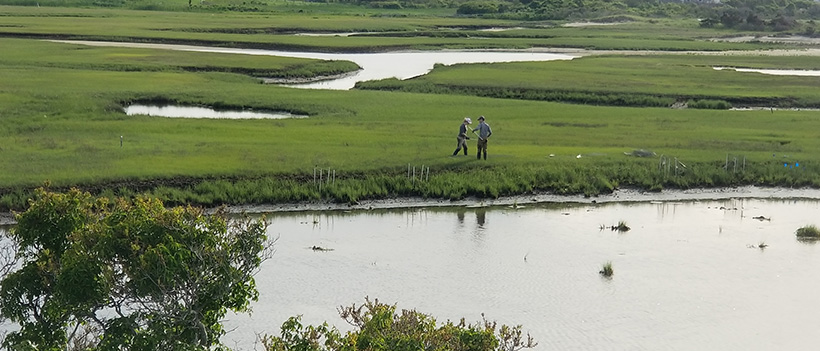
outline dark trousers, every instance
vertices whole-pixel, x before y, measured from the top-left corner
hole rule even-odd
[[[487,148],[488,140],[484,139],[479,139],[477,143],[477,158],[480,159],[482,155],[482,151],[483,153],[483,157],[486,161],[487,153]]]

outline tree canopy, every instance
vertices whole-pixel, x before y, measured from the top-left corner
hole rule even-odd
[[[60,350],[69,348],[107,350],[190,350],[225,349],[219,339],[225,332],[220,322],[228,310],[240,312],[248,310],[250,301],[258,298],[253,276],[271,249],[265,235],[267,225],[264,219],[252,219],[246,216],[229,219],[224,209],[208,215],[201,209],[190,207],[165,208],[160,200],[140,197],[134,200],[97,198],[75,189],[62,194],[39,189],[26,212],[16,215],[17,224],[8,234],[16,251],[14,268],[0,281],[0,316],[17,324],[19,329],[7,335],[2,345],[4,349],[29,350]]]

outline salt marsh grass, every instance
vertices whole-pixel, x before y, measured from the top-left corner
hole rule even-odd
[[[614,274],[613,266],[611,261],[609,261],[604,264],[599,272],[602,276],[607,277],[612,277]]]
[[[1,35],[21,37],[0,39],[4,54],[0,56],[0,170],[0,209],[22,209],[32,188],[48,182],[55,188],[77,186],[104,194],[153,194],[172,204],[192,203],[206,205],[316,201],[358,202],[367,199],[407,196],[447,199],[486,198],[542,192],[593,196],[629,186],[649,190],[747,185],[820,186],[820,157],[814,153],[820,146],[814,131],[820,130],[820,121],[809,111],[735,111],[597,106],[514,99],[427,92],[302,90],[260,84],[258,76],[313,76],[351,69],[349,63],[235,55],[170,52],[156,50],[86,47],[27,38],[65,37],[104,40],[131,40],[331,51],[379,51],[398,48],[524,48],[543,43],[544,36],[576,36],[585,31],[575,28],[528,28],[478,41],[463,37],[405,36],[304,37],[291,35],[293,31],[433,31],[446,24],[470,27],[515,25],[508,21],[461,18],[421,17],[340,16],[314,22],[315,14],[227,14],[219,16],[194,12],[131,11],[120,9],[5,7]],[[770,99],[805,104],[818,100],[814,86],[802,80],[765,79],[712,70],[705,58],[684,56],[590,57],[554,65],[533,63],[440,67],[431,75],[399,84],[514,92],[519,90],[571,92],[571,96],[603,97],[615,101],[655,101],[658,106],[677,96],[703,100]],[[284,120],[203,120],[124,115],[122,107],[132,102],[158,101],[182,105],[294,112],[309,118]],[[486,115],[494,131],[487,162],[477,163],[473,157],[449,158],[462,117]],[[625,156],[624,152],[642,148],[686,163],[685,173],[660,173],[657,158]],[[646,23],[609,31],[592,29],[601,39],[611,35],[630,40],[636,50],[642,38],[653,33]],[[337,170],[336,182],[320,189],[309,180],[315,168]],[[432,171],[424,182],[411,182],[406,176],[406,164],[424,165]],[[724,64],[767,67],[771,62],[761,58],[719,59]],[[743,170],[726,168],[726,154],[745,156]],[[739,87],[715,86],[707,73],[729,78]],[[811,60],[782,58],[783,65],[806,68]],[[679,41],[691,40],[700,30],[687,27]],[[591,90],[586,81],[598,81],[600,90]],[[782,166],[800,161],[800,169]],[[662,30],[659,38],[675,34]],[[727,42],[721,48],[741,47]],[[687,78],[693,74],[704,82]]]
[[[796,235],[798,239],[811,239],[813,240],[820,239],[820,230],[817,226],[813,225],[807,225],[796,230]]]
[[[438,66],[429,74],[412,80],[400,81],[394,79],[359,83],[361,89],[376,89],[393,91],[461,94],[502,98],[553,101],[597,105],[622,106],[671,107],[677,102],[688,102],[688,108],[717,109],[748,106],[777,107],[820,107],[820,97],[813,92],[820,86],[815,77],[775,76],[730,71],[714,72],[716,66],[767,68],[784,67],[811,70],[820,68],[816,60],[805,56],[658,55],[609,56],[578,57],[570,61],[525,62],[502,64],[481,64]]]

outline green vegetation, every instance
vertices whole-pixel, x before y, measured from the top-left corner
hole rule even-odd
[[[258,297],[253,276],[270,249],[265,236],[267,224],[263,221],[244,218],[228,220],[222,211],[208,216],[201,210],[190,207],[166,208],[161,201],[145,198],[134,200],[97,198],[77,190],[56,194],[40,188],[25,212],[17,216],[18,223],[9,233],[15,253],[4,256],[2,280],[0,284],[0,315],[20,327],[5,336],[1,346],[8,350],[59,350],[63,349],[90,350],[207,350],[223,346],[219,339],[225,332],[221,323],[228,311],[246,312],[250,302]]]
[[[808,56],[646,55],[618,56],[611,55],[576,58],[568,61],[524,62],[497,64],[465,64],[448,66],[438,65],[427,75],[409,80],[391,79],[358,83],[357,88],[392,91],[474,95],[479,96],[617,106],[669,107],[685,101],[688,108],[723,109],[752,106],[756,107],[815,108],[820,107],[820,96],[814,92],[820,85],[815,77],[797,76],[778,76],[741,72],[730,69],[716,71],[715,67],[770,69],[820,69],[816,59]],[[531,78],[537,71],[538,79]]]
[[[156,49],[142,49],[118,47],[103,47],[91,48],[72,44],[68,45],[56,45],[52,42],[8,39],[0,39],[8,52],[0,58],[0,65],[24,69],[53,68],[76,70],[135,72],[222,72],[239,74],[262,78],[305,79],[343,74],[361,69],[356,64],[348,61],[334,61],[255,55],[242,55],[201,52],[190,52]]]
[[[395,305],[389,305],[367,298],[365,304],[359,306],[355,305],[339,308],[340,316],[355,329],[344,334],[326,323],[316,326],[303,326],[299,316],[292,317],[282,325],[281,336],[265,335],[261,340],[266,351],[304,350],[313,351],[370,350],[377,351],[453,350],[510,351],[536,347],[537,343],[529,334],[523,335],[520,326],[511,327],[484,320],[479,323],[469,324],[463,319],[457,323],[449,321],[440,325],[430,316],[414,310],[403,310],[398,314]]]
[[[456,16],[430,4],[399,12],[386,3],[357,14],[354,5],[272,1],[259,4],[260,11],[238,11],[239,2],[218,0],[184,9],[152,2],[111,3],[107,8],[83,8],[83,1],[60,3],[70,7],[4,6],[0,42],[6,54],[0,56],[0,168],[0,209],[24,210],[35,188],[47,182],[60,191],[74,186],[109,197],[156,196],[170,205],[205,205],[335,201],[346,203],[402,196],[455,199],[549,192],[593,196],[623,187],[651,190],[748,185],[799,187],[820,185],[817,157],[819,121],[806,111],[727,111],[728,106],[811,107],[819,105],[814,79],[769,76],[714,70],[712,66],[814,69],[817,61],[805,56],[786,57],[703,55],[590,56],[567,61],[438,67],[430,75],[406,81],[369,82],[352,91],[298,90],[260,83],[259,77],[311,79],[355,70],[353,63],[275,57],[88,46],[42,41],[36,39],[84,39],[197,44],[273,49],[309,49],[319,51],[381,51],[394,49],[579,47],[636,50],[748,50],[789,47],[785,44],[717,42],[703,39],[754,32],[702,26],[696,20],[675,18],[609,17],[610,26],[562,26],[560,22],[536,22]],[[121,109],[134,102],[162,103],[260,111],[284,111],[310,116],[305,120],[216,120],[126,116]],[[498,137],[490,144],[492,158],[482,166],[463,158],[448,158],[456,123],[464,116],[486,115]],[[333,182],[315,180],[314,173],[333,171]],[[635,149],[650,150],[650,158],[624,155]],[[431,169],[423,179],[410,173],[412,167]],[[295,33],[353,33],[348,36],[308,36]],[[131,11],[134,5],[155,11]],[[688,109],[667,109],[672,105],[687,105]]]
[[[560,20],[591,20],[602,23],[616,23],[634,20],[635,17],[700,18],[703,27],[738,28],[757,30],[786,31],[803,28],[813,34],[814,23],[802,26],[799,20],[814,19],[820,11],[820,6],[809,0],[799,0],[786,3],[770,0],[732,0],[715,3],[709,2],[663,2],[644,0],[631,0],[623,2],[615,2],[603,0],[587,0],[583,2],[527,0],[350,0],[309,2],[277,0],[212,0],[165,2],[154,0],[5,0],[5,5],[42,6],[93,7],[159,11],[181,11],[201,13],[232,12],[245,14],[272,13],[327,15],[345,14],[399,18],[427,16],[433,15],[446,16],[461,15],[488,19],[492,18],[529,21]]]
[[[314,79],[357,70],[353,63],[249,55],[96,47],[42,40],[69,39],[188,44],[247,48],[333,52],[376,52],[393,50],[561,48],[668,52],[787,49],[812,47],[796,44],[718,41],[711,38],[815,33],[818,4],[807,2],[735,1],[706,5],[637,1],[352,1],[330,2],[217,0],[168,2],[152,0],[10,0],[0,8],[0,199],[0,209],[22,211],[11,233],[17,252],[7,255],[0,286],[0,314],[20,326],[2,344],[8,349],[120,348],[184,350],[223,349],[221,320],[229,310],[244,312],[257,295],[252,275],[265,257],[264,221],[227,220],[222,212],[211,216],[191,207],[164,208],[168,205],[258,204],[335,201],[346,203],[403,196],[446,199],[484,198],[545,192],[593,196],[623,187],[651,190],[748,185],[820,188],[820,121],[813,112],[788,110],[730,111],[730,106],[819,107],[820,99],[814,79],[715,71],[713,67],[818,69],[816,58],[706,55],[603,55],[558,62],[439,66],[432,74],[407,81],[388,80],[363,83],[353,91],[302,90],[262,84],[259,78]],[[442,349],[513,350],[535,346],[519,327],[498,326],[492,322],[438,324],[429,316],[368,300],[364,306],[341,309],[342,317],[357,329],[345,335],[327,325],[303,327],[297,316],[284,323],[281,337],[267,336],[264,343],[267,350],[417,350],[423,341]],[[137,102],[298,113],[310,118],[277,120],[217,120],[127,116],[122,108]],[[461,117],[484,115],[495,130],[488,162],[476,163],[472,157],[449,157]],[[570,20],[592,20],[613,25],[578,26]],[[798,229],[798,238],[818,230],[810,226]],[[607,262],[600,274],[612,276],[612,263]],[[44,184],[64,194],[34,189]]]
[[[619,221],[617,225],[611,227],[611,228],[613,231],[624,232],[629,231],[631,228],[623,221]]]
[[[599,272],[602,276],[607,277],[612,277],[614,273],[611,261],[609,261],[604,264]]]
[[[814,225],[808,225],[797,229],[796,233],[797,239],[820,239],[820,230]]]
[[[329,52],[371,52],[414,49],[525,49],[535,47],[557,47],[611,50],[654,50],[673,51],[696,50],[720,51],[781,48],[786,45],[754,41],[744,43],[704,40],[717,37],[761,34],[755,31],[729,30],[701,27],[696,19],[644,19],[635,17],[633,22],[609,26],[575,27],[563,26],[561,22],[523,22],[519,20],[479,19],[451,15],[391,16],[372,14],[317,14],[309,11],[262,12],[258,13],[222,12],[217,15],[197,12],[133,11],[109,9],[19,7],[3,6],[3,24],[0,28],[0,36],[7,37],[69,39],[171,43],[283,50],[299,50]],[[331,9],[338,5],[289,1],[285,4],[307,4]],[[341,35],[311,36],[306,34],[337,33]],[[494,28],[508,29],[503,31],[485,31]]]
[[[253,67],[265,71],[267,61],[253,56],[219,54],[193,55],[207,71],[180,69],[183,53],[167,54],[168,60],[178,62],[162,70],[157,50],[91,47],[20,39],[1,39],[4,47],[16,49],[0,58],[0,71],[6,83],[0,92],[3,119],[0,130],[2,152],[0,180],[0,208],[22,210],[33,189],[49,180],[57,190],[77,185],[97,194],[129,197],[143,192],[172,204],[206,205],[327,201],[351,202],[399,196],[459,199],[467,196],[494,197],[544,191],[592,196],[622,187],[650,189],[732,186],[750,184],[795,187],[820,185],[814,149],[820,146],[814,132],[820,124],[810,113],[795,111],[711,111],[600,107],[451,95],[363,91],[297,90],[262,84],[244,74],[228,73],[220,67]],[[307,120],[230,120],[178,119],[123,115],[121,108],[132,102],[161,102],[185,105],[292,112],[311,116]],[[452,149],[454,126],[463,115],[486,115],[499,137],[493,143],[491,166],[478,166],[464,159],[443,157]],[[679,159],[688,165],[687,172],[671,174],[654,159],[624,156],[625,151],[644,149]],[[700,58],[687,56],[659,57],[600,58],[600,62],[636,59],[643,65],[659,64],[684,67]],[[522,67],[541,72],[552,63],[568,70],[596,59],[592,57],[564,62],[508,64],[515,68],[499,70],[511,75]],[[715,72],[703,66],[704,72],[735,77],[738,91],[754,85],[757,76],[735,72]],[[337,176],[332,184],[318,184],[312,179],[316,169],[336,171]],[[430,176],[420,181],[407,175],[407,165],[431,167]],[[270,57],[270,66],[283,70],[301,62]],[[728,154],[744,157],[744,167],[726,167]],[[638,83],[624,85],[624,92],[638,95]],[[520,79],[517,85],[538,84],[543,80]],[[808,63],[797,58],[784,60],[797,67]],[[637,63],[630,69],[635,76],[652,71],[640,70]],[[756,89],[758,95],[775,94],[765,86]],[[800,169],[783,168],[783,164],[801,162]],[[683,93],[697,89],[694,83],[679,88]],[[496,74],[493,85],[510,84]],[[766,66],[765,58],[743,61]],[[803,89],[806,102],[815,89]],[[710,87],[717,94],[729,88]],[[609,73],[620,72],[613,63]],[[84,60],[71,58],[76,51]]]

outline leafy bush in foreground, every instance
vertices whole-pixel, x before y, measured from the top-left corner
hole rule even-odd
[[[261,338],[265,351],[339,351],[343,350],[400,351],[432,350],[513,351],[535,347],[537,344],[529,334],[522,336],[521,326],[511,327],[484,320],[475,324],[467,324],[463,319],[458,323],[447,322],[440,326],[428,315],[412,310],[403,310],[398,314],[395,305],[388,305],[366,298],[365,305],[340,308],[340,316],[353,326],[354,330],[343,335],[335,327],[331,327],[326,323],[316,326],[302,326],[299,316],[291,317],[282,325],[280,337],[265,335]]]
[[[258,295],[253,276],[266,255],[265,220],[240,219],[229,221],[224,213],[206,215],[203,210],[190,207],[167,208],[158,200],[141,197],[133,200],[97,198],[75,189],[65,193],[54,193],[39,188],[27,211],[17,216],[18,225],[8,233],[14,252],[1,254],[0,315],[20,328],[8,333],[2,343],[4,350],[207,350],[224,348],[219,339],[225,333],[221,321],[228,311],[244,312]]]

